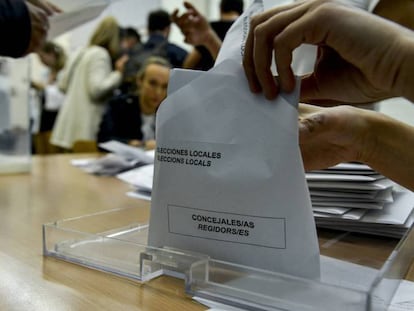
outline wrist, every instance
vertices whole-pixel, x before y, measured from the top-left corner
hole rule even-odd
[[[414,89],[413,85],[414,71],[414,36],[410,35],[403,39],[402,48],[402,54],[400,65],[400,72],[396,80],[396,95],[401,96],[406,98],[412,102],[414,102]]]
[[[203,44],[208,50],[213,57],[215,59],[218,54],[219,50],[221,46],[221,40],[217,35],[211,28],[206,35]]]
[[[378,155],[381,144],[378,140],[380,136],[381,127],[381,123],[383,122],[381,114],[373,111],[365,110],[361,109],[356,117],[360,119],[359,124],[357,131],[361,134],[357,144],[355,146],[351,146],[351,148],[356,148],[356,152],[357,156],[356,161],[372,166],[372,160],[376,158]]]

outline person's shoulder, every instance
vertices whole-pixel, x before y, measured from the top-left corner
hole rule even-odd
[[[91,57],[109,57],[109,55],[108,51],[104,48],[100,46],[93,45],[86,48],[85,53]]]
[[[129,94],[121,94],[111,98],[109,101],[109,106],[114,107],[115,109],[120,107],[123,106],[139,106],[138,103],[139,99],[137,95]]]
[[[173,43],[169,42],[168,41],[167,48],[171,51],[176,52],[183,53],[187,54],[187,50],[186,50],[183,48]]]

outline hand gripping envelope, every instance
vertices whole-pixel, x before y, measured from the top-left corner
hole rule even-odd
[[[207,254],[212,258],[308,278],[318,278],[320,273],[318,243],[308,190],[298,143],[298,88],[290,94],[282,94],[274,101],[268,101],[264,97],[250,92],[241,64],[240,41],[237,45],[224,43],[223,47],[228,49],[220,54],[222,61],[208,72],[199,72],[180,70],[174,72],[170,77],[169,94],[160,107],[157,116],[157,142],[148,245],[160,247],[170,247]],[[251,14],[261,1],[256,1],[233,26],[226,41],[244,37],[241,30],[246,29],[246,14]],[[225,53],[233,57],[226,59]]]

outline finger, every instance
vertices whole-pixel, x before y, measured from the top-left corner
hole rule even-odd
[[[254,32],[256,27],[265,20],[264,14],[259,14],[252,18],[250,22],[250,26],[248,34],[245,43],[243,59],[243,65],[244,69],[249,85],[251,91],[255,93],[261,92],[261,87],[258,79],[256,75],[254,59],[253,55],[254,47],[254,43],[255,37]]]
[[[47,15],[51,15],[53,14],[53,10],[46,2],[39,0],[26,0],[29,2],[39,8],[45,11]]]
[[[50,8],[56,13],[63,13],[63,10],[59,7],[56,5],[48,1],[47,3]]]
[[[250,90],[255,93],[261,92],[262,88],[256,74],[254,58],[255,36],[255,30],[257,26],[264,22],[268,19],[282,11],[287,10],[294,6],[297,6],[297,4],[292,4],[287,6],[282,6],[266,11],[262,13],[258,14],[251,18],[250,25],[244,48],[243,63],[244,70],[249,84]]]
[[[180,10],[176,9],[172,12],[171,17],[172,22],[177,23],[175,22],[179,19],[178,14],[179,11]]]
[[[267,99],[273,99],[277,96],[278,92],[278,87],[274,78],[271,70],[272,58],[272,51],[273,47],[271,43],[272,39],[270,34],[262,24],[255,28],[254,34],[255,38],[253,44],[253,58],[255,74],[264,94]]]
[[[245,50],[243,60],[243,65],[249,84],[250,89],[254,92],[260,92],[262,89],[266,97],[270,99],[275,97],[278,92],[278,86],[274,79],[270,69],[272,58],[272,52],[274,44],[273,39],[284,27],[305,13],[309,4],[305,2],[300,2],[289,5],[276,8],[257,15],[252,18],[250,27],[245,46]]]
[[[311,103],[315,100],[321,100],[319,93],[319,87],[318,82],[314,74],[309,74],[309,75],[302,78],[301,80],[300,101],[303,102],[307,103]]]
[[[192,4],[188,2],[184,2],[184,4],[185,8],[193,14],[196,15],[201,15],[201,14]]]
[[[273,27],[277,27],[276,23],[288,25],[276,36],[274,40],[275,60],[279,76],[281,88],[285,91],[289,92],[293,90],[295,83],[294,75],[291,66],[293,52],[296,48],[305,43],[316,45],[323,43],[324,39],[327,35],[327,31],[326,27],[320,26],[319,19],[317,14],[308,13],[303,16],[303,12],[298,11],[286,17],[289,19],[285,21],[281,18],[273,23],[272,24]],[[310,80],[310,82],[317,82],[314,80]],[[306,90],[306,85],[303,89]]]

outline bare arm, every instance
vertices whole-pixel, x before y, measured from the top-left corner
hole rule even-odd
[[[187,10],[185,13],[179,16],[177,10],[174,11],[172,15],[172,21],[178,26],[185,37],[185,42],[194,45],[201,45],[205,46],[210,53],[214,60],[217,56],[222,43],[221,39],[217,35],[210,25],[206,18],[191,4],[187,2],[183,2]]]
[[[335,165],[342,162],[357,161],[368,165],[385,176],[414,191],[414,127],[408,125],[377,112],[364,110],[349,106],[341,106],[329,108],[323,108],[304,104],[300,106],[299,138],[303,161],[306,170],[320,169]]]

